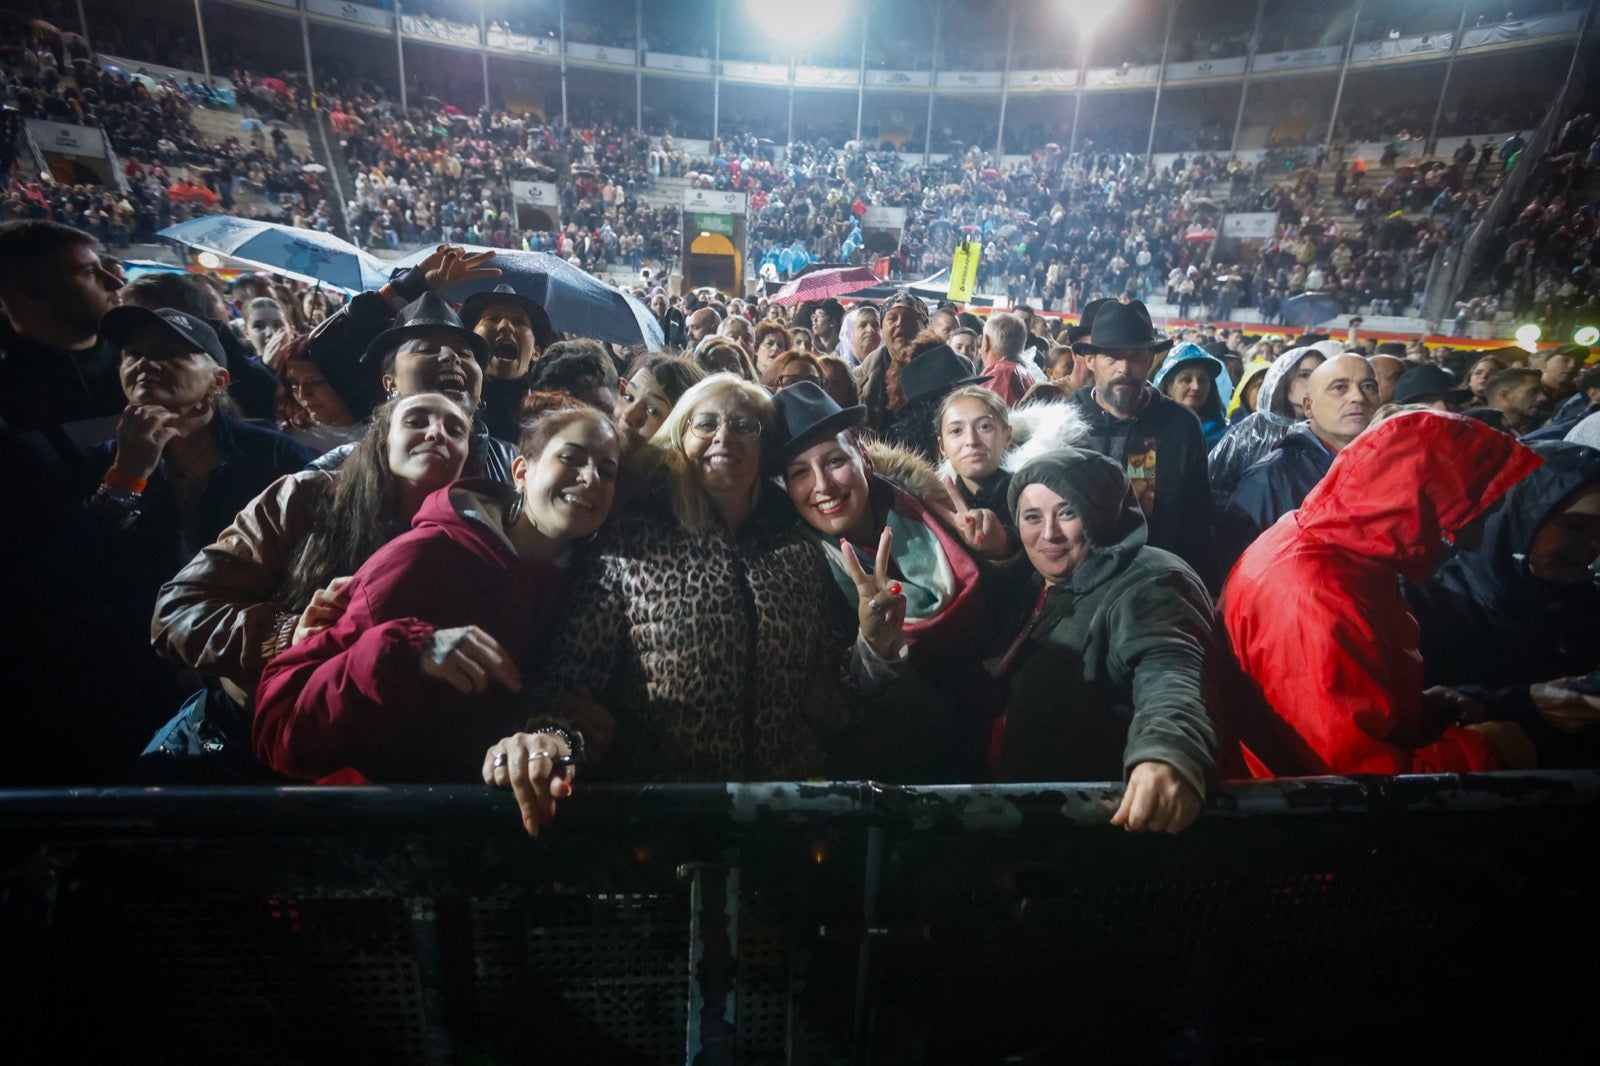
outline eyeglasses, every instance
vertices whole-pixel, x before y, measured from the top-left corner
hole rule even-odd
[[[784,374],[774,379],[775,389],[781,389],[803,381],[809,381],[821,383],[820,379],[814,374]]]
[[[688,425],[689,430],[697,437],[703,440],[712,440],[725,423],[733,436],[747,440],[759,439],[763,427],[759,421],[742,415],[735,415],[725,418],[719,414],[705,413],[693,416]]]

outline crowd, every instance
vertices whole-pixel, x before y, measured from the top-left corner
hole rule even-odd
[[[1583,348],[1471,353],[1334,338],[1198,330],[1162,337],[1137,299],[1100,299],[1067,328],[1025,310],[982,318],[902,293],[880,303],[798,305],[647,294],[672,345],[660,353],[560,331],[562,317],[496,279],[495,256],[442,245],[415,268],[308,326],[262,278],[244,276],[228,292],[197,275],[125,282],[98,240],[58,222],[0,223],[0,455],[20,507],[7,528],[9,602],[24,606],[6,646],[20,676],[45,679],[45,696],[8,717],[7,783],[472,781],[514,789],[528,833],[540,832],[587,781],[697,781],[863,777],[894,781],[1125,780],[1114,823],[1140,832],[1183,830],[1217,780],[1249,774],[1394,773],[1592,765],[1600,702],[1583,677],[1599,662],[1600,376]],[[483,282],[458,308],[445,294]]]

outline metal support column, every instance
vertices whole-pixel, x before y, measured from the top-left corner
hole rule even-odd
[[[1004,139],[1004,127],[1008,98],[1009,79],[1012,63],[1017,12],[1017,8],[1020,0],[1012,0],[1009,9],[1007,42],[1003,65],[1002,86],[994,158],[994,165],[999,168],[1003,157]]]
[[[642,20],[643,0],[636,0],[635,21],[636,38],[635,43],[636,85],[636,133],[642,133],[642,76],[645,53]]]
[[[794,122],[795,88],[797,65],[797,58],[792,53],[789,60],[788,73],[789,82],[788,89],[788,100],[785,150],[787,154],[787,145],[794,144]]]
[[[92,43],[89,32],[83,0],[76,0],[76,5],[80,26],[80,32],[89,48],[92,50]]]
[[[401,0],[394,0],[393,26],[399,78],[399,98],[403,115],[408,109],[406,79],[403,44],[403,39],[401,26],[402,12]]]
[[[483,86],[484,110],[486,114],[492,112],[490,85],[488,64],[486,6],[483,0],[479,0],[479,20],[480,50]]]
[[[1329,121],[1325,143],[1331,152],[1334,141],[1337,117],[1347,76],[1360,17],[1365,0],[1357,0],[1352,16],[1350,31],[1347,40]]]
[[[308,90],[311,94],[312,106],[316,108],[316,87],[313,68],[307,11],[307,0],[300,0],[299,9],[299,17]]]
[[[1463,2],[1463,7],[1453,39],[1449,59],[1447,63],[1438,101],[1424,149],[1424,155],[1429,156],[1435,154],[1438,131],[1447,94],[1464,31],[1467,14],[1467,5]]]
[[[855,130],[855,141],[860,142],[862,135],[866,73],[866,61],[868,42],[870,11],[869,5],[863,3],[862,10],[860,60],[858,71],[858,105]]]
[[[201,52],[202,67],[205,78],[209,84],[211,77],[211,69],[208,46],[201,9],[201,0],[193,0],[194,11]]]
[[[721,45],[722,7],[721,0],[713,0],[714,16],[713,94],[713,110],[711,136],[714,141],[719,136],[720,124],[720,87],[722,67]]]
[[[928,97],[927,118],[924,133],[924,142],[923,165],[927,166],[930,162],[935,96],[939,65],[939,51],[941,43],[942,25],[947,7],[946,3],[942,2],[935,7],[935,14],[932,59],[930,65],[930,79]]]
[[[1162,92],[1165,82],[1168,59],[1170,54],[1170,43],[1179,0],[1169,0],[1169,11],[1158,78],[1153,106],[1145,160],[1145,165],[1148,169],[1151,160]]]
[[[566,42],[566,0],[560,0],[558,12],[558,45],[560,54],[559,59],[562,123],[564,128],[569,125],[568,92],[568,71]]]
[[[1246,66],[1241,86],[1241,92],[1236,120],[1230,145],[1230,158],[1238,156],[1238,140],[1242,127],[1251,75],[1255,59],[1260,47],[1264,10],[1266,0],[1258,0],[1253,31],[1248,43],[1247,51]]]

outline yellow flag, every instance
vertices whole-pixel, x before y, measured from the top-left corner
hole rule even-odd
[[[976,275],[981,255],[982,245],[978,242],[963,240],[955,251],[952,262],[947,298],[960,304],[969,301],[973,294],[976,282]]]

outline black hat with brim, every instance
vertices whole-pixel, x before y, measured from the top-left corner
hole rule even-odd
[[[1162,338],[1157,335],[1147,308],[1141,301],[1131,301],[1125,304],[1118,301],[1109,301],[1096,310],[1091,326],[1088,340],[1075,342],[1072,347],[1075,353],[1083,355],[1094,355],[1106,350],[1140,349],[1154,354],[1170,348],[1174,342],[1171,338]]]
[[[485,309],[493,302],[513,302],[522,308],[529,318],[538,346],[541,350],[562,339],[562,335],[555,330],[543,305],[531,298],[519,294],[509,285],[501,284],[492,290],[473,294],[462,303],[459,314],[464,326],[470,330],[474,330]]]
[[[178,339],[192,351],[205,353],[223,369],[228,367],[227,355],[215,330],[209,323],[175,308],[148,309],[130,304],[112,309],[102,318],[99,329],[100,336],[119,349],[140,330],[154,327]]]
[[[428,292],[400,310],[391,327],[378,334],[371,342],[362,357],[365,364],[381,364],[387,355],[408,340],[431,333],[444,332],[452,334],[471,350],[480,366],[487,366],[490,358],[489,346],[485,340],[466,328],[462,320],[443,298],[432,292]]]
[[[940,345],[912,357],[901,370],[901,387],[907,404],[942,395],[958,387],[983,381],[982,375],[972,375],[970,365],[947,345]]]
[[[1398,404],[1423,403],[1439,399],[1458,405],[1469,402],[1472,397],[1471,391],[1460,386],[1449,372],[1430,364],[1410,368],[1399,376],[1391,401]]]
[[[775,412],[772,447],[766,452],[766,464],[770,473],[779,473],[797,455],[819,442],[860,424],[867,411],[861,404],[842,409],[815,381],[805,380],[779,390],[773,397]]]

